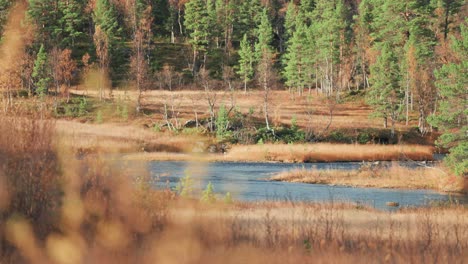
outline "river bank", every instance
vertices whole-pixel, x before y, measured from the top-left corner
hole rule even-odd
[[[111,123],[99,124],[80,123],[75,121],[57,120],[55,124],[57,132],[61,135],[61,143],[86,153],[115,152],[124,153],[126,158],[134,160],[136,159],[149,161],[194,160],[217,162],[227,161],[232,162],[280,162],[291,163],[314,162],[383,161],[411,160],[420,161],[428,161],[433,159],[434,147],[425,145],[404,144],[394,145],[364,144],[343,144],[321,143],[283,144],[228,145],[222,150],[213,138],[196,135],[180,134],[157,132],[133,125],[115,124]],[[216,153],[209,153],[213,147]]]
[[[160,161],[184,161],[197,160],[211,162],[271,162],[294,163],[327,162],[351,162],[374,161],[397,161],[402,160],[425,161],[429,161],[433,160],[433,147],[429,146],[413,145],[369,145],[347,144],[315,143],[307,144],[268,144],[246,145],[232,145],[226,152],[214,154],[200,151],[194,152],[143,152],[126,154],[125,158],[135,160]]]

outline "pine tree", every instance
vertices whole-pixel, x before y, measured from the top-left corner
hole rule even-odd
[[[316,32],[316,43],[318,53],[316,59],[318,67],[320,71],[321,82],[321,86],[329,97],[336,92],[337,96],[340,94],[336,91],[342,88],[344,58],[347,51],[346,50],[349,46],[349,35],[351,22],[349,19],[348,11],[342,0],[335,1],[319,0],[316,4],[313,14],[314,15],[312,23]]]
[[[94,16],[93,18],[95,23],[100,26],[101,30],[108,36],[111,47],[122,32],[122,30],[120,26],[117,18],[118,16],[117,11],[115,5],[108,0],[96,0],[96,6],[94,10]]]
[[[29,4],[27,12],[29,17],[33,22],[37,29],[35,36],[35,39],[40,43],[44,44],[48,48],[55,46],[59,43],[62,38],[61,31],[61,27],[59,23],[59,19],[61,16],[61,11],[58,7],[58,1],[52,0],[29,0]]]
[[[240,44],[240,48],[238,52],[239,54],[239,62],[237,74],[239,74],[241,77],[243,81],[244,85],[244,91],[246,94],[247,90],[247,84],[251,79],[253,77],[254,71],[253,65],[254,61],[254,53],[252,49],[252,47],[247,37],[247,34],[244,34],[244,36]]]
[[[188,31],[190,36],[189,42],[192,46],[193,54],[192,69],[193,75],[197,72],[200,67],[200,56],[203,57],[203,65],[205,64],[209,41],[210,31],[210,17],[207,8],[206,2],[203,0],[192,0],[187,3],[185,7],[185,19],[184,24]]]
[[[307,47],[309,44],[307,41],[306,26],[303,24],[301,16],[297,16],[296,24],[296,29],[291,38],[288,42],[288,48],[286,53],[283,58],[284,68],[283,74],[286,79],[286,84],[290,89],[295,88],[299,94],[303,94],[302,93],[306,84],[306,78],[308,71],[306,64],[307,56]]]
[[[372,4],[372,0],[363,0],[359,5],[359,11],[358,15],[354,18],[355,22],[354,27],[354,35],[356,47],[355,46],[356,60],[356,64],[359,65],[360,71],[362,75],[362,79],[360,81],[362,82],[364,89],[369,87],[368,75],[369,71],[369,67],[371,58],[370,58],[369,54],[371,50],[371,40],[370,36],[372,32],[372,28],[373,16],[372,12],[373,8]],[[358,90],[361,86],[358,84]]]
[[[216,119],[216,134],[217,138],[222,139],[227,135],[228,130],[229,120],[228,113],[224,105],[225,104],[222,104],[219,109],[218,112]]]
[[[93,37],[96,40],[97,30],[98,26],[100,30],[101,40],[106,39],[106,49],[102,49],[102,45],[99,52],[106,52],[106,65],[105,74],[109,74],[111,81],[116,81],[121,78],[125,77],[124,72],[128,72],[128,58],[127,53],[125,50],[126,42],[125,44],[127,34],[123,31],[123,26],[119,19],[119,14],[114,3],[108,0],[96,0],[96,5],[93,14],[93,18],[95,25],[95,33]],[[97,55],[100,59],[105,57]],[[100,48],[96,46],[96,49]]]
[[[188,172],[186,172],[184,177],[181,178],[177,186],[176,187],[176,192],[180,194],[179,195],[185,198],[189,197],[193,195],[194,182],[192,177],[190,173]]]
[[[36,85],[36,92],[40,97],[44,97],[48,92],[49,85],[51,80],[47,61],[47,52],[46,52],[43,44],[42,44],[37,54],[36,61],[35,59],[32,75],[33,79],[34,78]]]
[[[216,202],[216,198],[215,196],[213,184],[212,185],[211,180],[207,185],[205,190],[202,193],[201,201],[207,203],[212,203]]]
[[[273,36],[272,28],[269,19],[268,14],[265,8],[261,14],[261,21],[259,26],[257,30],[258,39],[255,45],[255,57],[257,65],[256,68],[258,82],[264,91],[264,105],[263,109],[266,126],[267,130],[271,130],[269,123],[269,114],[268,112],[269,94],[273,80],[274,82],[275,75],[273,67],[274,63],[274,57],[275,55],[271,44]]]
[[[449,167],[453,170],[456,175],[468,176],[468,138],[467,134],[468,128],[468,95],[467,91],[468,83],[468,18],[461,26],[461,39],[452,38],[452,49],[456,56],[456,60],[446,64],[436,71],[436,84],[439,89],[439,93],[441,97],[439,101],[439,108],[436,114],[430,117],[430,123],[445,133],[438,139],[437,143],[445,147],[451,147],[450,154],[446,160]]]
[[[59,22],[61,26],[59,29],[61,31],[62,39],[60,46],[63,47],[75,47],[76,41],[85,37],[85,23],[87,18],[84,12],[84,2],[79,0],[70,0],[66,1],[58,1],[58,8],[62,13]]]
[[[437,9],[435,13],[438,17],[438,22],[441,28],[443,35],[443,40],[445,41],[447,40],[451,25],[453,21],[453,17],[459,12],[461,7],[465,4],[466,6],[466,2],[463,0],[436,0],[436,5],[438,6],[434,7]]]
[[[421,134],[426,134],[430,129],[427,123],[427,117],[434,111],[435,107],[436,90],[434,84],[433,72],[435,67],[434,56],[436,40],[435,35],[431,28],[432,26],[430,22],[433,11],[432,7],[428,4],[419,4],[415,1],[411,6],[411,12],[416,16],[408,21],[408,26],[409,38],[405,48],[406,56],[406,62],[402,71],[407,73],[406,88],[405,95],[406,99],[407,119],[408,120],[409,99],[410,93],[415,97],[417,104],[417,108],[419,115],[418,127]]]
[[[401,107],[403,98],[403,94],[400,88],[400,84],[401,78],[400,69],[396,55],[388,43],[382,44],[381,53],[376,62],[371,68],[372,77],[371,80],[371,88],[368,95],[367,102],[373,106],[377,112],[376,115],[384,119],[384,126],[387,127],[387,120],[391,119],[391,136],[393,139],[395,132],[395,124],[401,111]]]
[[[233,32],[235,38],[241,40],[244,34],[247,34],[248,39],[252,40],[255,36],[255,30],[260,23],[261,14],[262,12],[262,8],[261,4],[259,0],[254,0],[246,1],[238,0],[237,3],[235,13],[236,14]]]
[[[294,2],[289,2],[291,3],[288,3],[286,12],[285,17],[284,26],[285,30],[284,37],[287,45],[289,39],[291,38],[296,28],[296,22],[298,13],[297,8]]]

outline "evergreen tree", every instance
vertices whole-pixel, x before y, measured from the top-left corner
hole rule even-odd
[[[217,200],[216,199],[213,186],[211,182],[209,182],[206,187],[206,188],[202,193],[201,201],[207,203],[213,203]]]
[[[193,191],[194,185],[194,181],[190,173],[186,172],[184,177],[181,178],[175,189],[176,189],[176,192],[180,194],[179,195],[185,198],[191,197],[193,195],[194,189]]]
[[[115,42],[117,37],[123,32],[120,26],[119,27],[118,14],[115,5],[108,0],[96,0],[96,6],[94,10],[94,17],[93,17],[95,24],[99,25],[102,31],[104,31],[108,37],[110,41],[111,45]]]
[[[431,18],[434,9],[427,3],[422,3],[418,1],[413,1],[409,7],[411,8],[408,12],[414,13],[414,17],[408,21],[408,28],[409,38],[405,48],[406,56],[406,62],[402,71],[407,73],[406,83],[401,86],[406,86],[407,90],[405,91],[407,112],[406,117],[408,121],[409,113],[409,99],[411,93],[416,100],[419,117],[418,127],[422,135],[430,131],[427,122],[427,117],[434,111],[435,107],[436,90],[434,84],[433,72],[435,67],[434,59],[434,49],[436,42],[435,35],[432,29]]]
[[[314,14],[313,14],[315,7],[316,9],[316,4],[317,0],[301,0],[300,3],[299,7],[299,11],[304,17],[304,21],[303,21],[306,25],[310,26],[311,25]]]
[[[153,19],[152,28],[152,33],[164,36],[171,33],[171,29],[172,29],[170,25],[174,25],[176,21],[173,16],[175,10],[171,10],[173,7],[170,5],[168,0],[139,0],[139,11],[140,13],[149,7],[151,7],[151,14],[150,14]]]
[[[193,0],[186,3],[185,15],[185,19],[184,24],[188,31],[190,36],[190,40],[189,41],[192,46],[193,53],[192,70],[194,74],[197,72],[200,67],[200,60],[199,56],[203,58],[203,66],[206,62],[206,57],[208,48],[210,32],[209,31],[210,21],[210,17],[207,8],[206,2],[203,0]]]
[[[387,127],[387,120],[391,119],[391,135],[393,139],[395,132],[395,124],[401,111],[401,109],[403,94],[400,88],[400,84],[401,78],[400,69],[396,55],[389,43],[384,43],[381,49],[381,53],[376,62],[371,68],[372,77],[371,80],[371,88],[368,95],[367,102],[374,107],[377,112],[376,115],[384,119],[384,126]]]
[[[435,13],[439,18],[438,22],[443,34],[443,41],[447,40],[451,25],[453,22],[453,17],[459,12],[461,7],[465,4],[466,6],[466,1],[462,0],[435,0],[437,7],[436,5],[437,10]]]
[[[216,135],[219,139],[223,139],[227,135],[228,131],[229,120],[228,113],[224,105],[224,104],[220,106],[216,120]]]
[[[254,61],[254,53],[252,49],[252,47],[247,37],[247,34],[244,34],[244,36],[240,44],[239,55],[239,61],[238,70],[237,72],[241,77],[243,81],[244,85],[244,91],[246,94],[247,90],[247,84],[251,79],[253,77],[254,71],[253,65]]]
[[[296,28],[296,18],[298,14],[296,4],[295,6],[294,2],[289,2],[291,3],[288,3],[286,12],[285,16],[285,20],[284,24],[285,30],[284,37],[287,44],[289,39],[293,34]]]
[[[370,58],[369,54],[371,50],[371,40],[370,36],[372,32],[372,28],[373,16],[372,12],[373,8],[372,4],[372,0],[363,0],[359,5],[359,11],[358,15],[354,17],[354,36],[356,45],[355,50],[356,55],[355,58],[356,64],[359,65],[360,74],[362,74],[361,82],[364,88],[369,88],[369,83],[368,79],[369,67],[371,58]],[[361,86],[358,84],[358,90]]]
[[[318,54],[316,59],[318,67],[320,71],[321,82],[321,86],[325,91],[327,95],[333,94],[336,90],[342,88],[342,82],[344,58],[349,41],[349,32],[351,23],[348,15],[348,11],[342,0],[335,1],[319,0],[316,4],[314,11],[313,24],[316,35],[316,42]]]
[[[446,162],[456,175],[468,176],[468,138],[467,134],[468,128],[468,110],[467,106],[468,102],[467,94],[468,80],[468,18],[461,26],[461,39],[452,38],[452,48],[456,56],[455,61],[444,65],[436,72],[437,79],[436,84],[439,89],[441,100],[439,100],[439,108],[436,114],[430,117],[430,123],[445,132],[438,140],[438,144],[447,147],[451,147],[450,154],[446,160]]]
[[[116,6],[108,0],[96,0],[96,5],[94,10],[93,17],[95,24],[95,28],[94,41],[99,34],[99,40],[102,45],[105,38],[105,45],[97,46],[95,41],[96,49],[96,53],[102,53],[98,56],[100,59],[105,58],[105,63],[100,65],[105,67],[106,74],[109,74],[113,82],[123,78],[125,73],[128,72],[128,52],[125,51],[125,33],[123,30],[118,18],[119,16]],[[99,27],[100,31],[98,35],[97,29]]]
[[[262,11],[262,7],[259,0],[249,0],[251,1],[236,0],[236,5],[237,9],[235,11],[236,17],[233,30],[234,37],[239,40],[242,39],[243,35],[247,33],[248,39],[253,39],[255,36],[255,30],[260,23],[260,19]]]
[[[264,8],[263,11],[260,16],[260,23],[257,29],[256,30],[257,41],[255,45],[255,57],[257,61],[261,60],[261,57],[266,53],[273,53],[273,49],[271,45],[273,38],[273,33],[270,21],[268,16],[267,9]]]
[[[62,40],[60,44],[61,47],[74,47],[77,40],[79,40],[85,37],[85,25],[87,17],[84,13],[84,6],[85,2],[81,0],[70,0],[66,1],[58,1],[58,8],[62,13],[59,22],[61,27],[58,30],[60,31],[60,35],[62,35]]]
[[[268,15],[267,11],[265,8],[261,14],[260,24],[257,30],[258,41],[255,45],[255,57],[257,64],[256,70],[257,72],[257,78],[260,85],[264,91],[264,105],[263,109],[266,126],[267,130],[271,130],[269,123],[268,102],[269,104],[269,94],[271,87],[272,82],[274,81],[275,75],[273,67],[274,63],[274,52],[271,44],[273,37],[272,27],[271,26]]]
[[[234,19],[234,1],[230,0],[216,0],[215,4],[216,14],[216,22],[219,26],[219,31],[220,37],[224,42],[225,53],[229,55],[232,48],[232,34],[233,34],[232,30]]]
[[[37,29],[35,37],[36,41],[43,44],[48,48],[55,46],[59,43],[62,38],[61,31],[61,27],[59,23],[61,15],[61,11],[58,5],[58,1],[52,0],[29,0],[29,4],[27,12],[29,17]]]
[[[45,50],[44,45],[41,45],[34,63],[34,69],[33,67],[32,77],[34,78],[36,89],[36,93],[41,97],[45,96],[47,94],[51,79],[47,61],[47,53]]]
[[[307,41],[307,37],[306,33],[307,29],[302,21],[301,16],[297,16],[296,29],[291,38],[288,42],[288,48],[286,53],[283,58],[284,68],[283,74],[286,80],[286,85],[291,88],[295,88],[301,95],[306,84],[307,66],[306,67],[307,53],[307,47],[309,44]]]

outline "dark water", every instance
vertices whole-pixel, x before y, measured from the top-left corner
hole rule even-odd
[[[277,173],[298,168],[333,169],[357,169],[363,164],[359,163],[324,163],[302,164],[267,163],[202,163],[180,162],[150,162],[149,169],[157,187],[162,188],[168,187],[175,188],[179,182],[180,178],[189,173],[192,177],[195,191],[199,192],[206,187],[207,183],[211,181],[217,194],[222,197],[226,192],[230,192],[235,200],[253,201],[280,200],[339,202],[344,202],[367,205],[380,209],[393,210],[385,204],[389,202],[398,202],[400,207],[414,207],[425,206],[435,202],[458,201],[462,203],[467,203],[467,196],[452,196],[428,190],[411,190],[368,188],[360,188],[314,184],[279,182],[268,181],[267,179]],[[414,164],[403,164],[399,164],[405,166],[414,166]]]

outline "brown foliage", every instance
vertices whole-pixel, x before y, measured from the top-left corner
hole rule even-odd
[[[65,85],[64,90],[63,88],[62,94],[69,97],[69,92],[68,92],[73,76],[74,71],[78,68],[76,62],[72,59],[71,54],[72,51],[70,49],[66,49],[62,50],[56,48],[51,51],[51,63],[54,80],[56,87],[58,93],[60,86]]]

